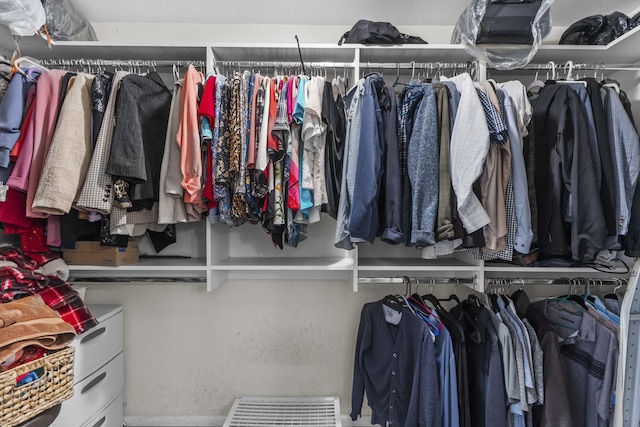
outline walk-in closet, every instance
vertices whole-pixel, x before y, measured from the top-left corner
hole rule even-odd
[[[94,28],[97,41],[57,41],[49,46],[45,35],[15,37],[0,24],[0,202],[2,303],[35,293],[22,287],[25,278],[82,297],[68,308],[79,313],[69,345],[75,358],[68,389],[52,427],[368,426],[475,426],[634,427],[640,426],[640,186],[640,142],[637,125],[640,115],[640,30],[636,27],[603,45],[558,44],[565,29],[584,17],[618,11],[631,17],[640,12],[640,1],[557,0],[551,5],[552,29],[528,63],[506,71],[450,42],[456,21],[471,1],[325,2],[321,4],[113,1],[70,0]],[[379,45],[337,43],[358,19],[389,22],[427,44]],[[21,99],[10,108],[4,94]],[[21,79],[20,89],[11,89],[12,79]]]

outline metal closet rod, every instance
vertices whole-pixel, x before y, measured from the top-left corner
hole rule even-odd
[[[172,67],[170,66],[186,67],[189,65],[193,65],[197,67],[204,67],[207,63],[204,61],[172,60],[129,60],[115,59],[111,60],[103,59],[88,59],[81,58],[77,59],[40,59],[39,62],[45,66],[93,66],[116,67],[125,67],[129,66],[144,67]]]
[[[251,61],[241,60],[235,61],[215,60],[211,62],[214,66],[231,67],[266,67],[271,68],[276,67],[291,68],[302,67],[302,64],[298,61]],[[318,68],[353,68],[355,63],[351,62],[304,62],[305,67]]]
[[[440,277],[420,277],[405,276],[401,277],[358,277],[358,284],[406,284],[408,279],[410,282],[429,285],[430,284],[475,284],[475,278],[462,278]]]
[[[486,279],[487,285],[539,285],[544,284],[573,285],[606,285],[623,286],[628,284],[628,279],[624,278],[568,278],[549,279],[540,279],[532,278],[528,279],[516,278],[490,278]]]
[[[454,62],[417,62],[413,61],[409,62],[370,62],[367,61],[359,63],[360,68],[371,68],[398,69],[396,68],[405,69],[418,69],[423,70],[427,68],[431,71],[435,71],[444,69],[469,68],[475,67],[479,65],[478,61]]]
[[[610,71],[640,71],[638,64],[614,64],[608,65],[603,63],[597,64],[573,63],[573,68],[571,69],[575,72],[582,71],[601,71],[605,72]],[[551,63],[544,63],[542,64],[528,64],[509,71],[527,70],[540,71],[551,70]],[[553,64],[556,70],[561,70],[566,69],[567,64],[563,62]]]
[[[428,68],[432,70],[460,68],[470,68],[478,65],[477,61],[457,62],[418,62],[413,61],[409,62],[358,62],[360,68],[394,69],[398,68],[405,69],[421,69]],[[213,65],[224,66],[255,67],[261,66],[266,67],[287,67],[291,68],[301,66],[300,61],[234,61],[214,60]],[[334,67],[339,68],[353,68],[355,64],[352,62],[305,62],[305,66],[317,68],[330,68]]]

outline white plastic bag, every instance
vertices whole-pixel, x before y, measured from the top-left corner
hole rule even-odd
[[[12,34],[16,36],[32,36],[45,24],[46,18],[45,10],[40,0],[0,0],[0,23],[8,26]]]
[[[451,42],[455,44],[462,43],[467,51],[476,58],[487,62],[490,67],[502,70],[514,69],[528,64],[536,53],[543,39],[549,32],[552,26],[550,8],[554,0],[543,0],[531,25],[531,31],[533,42],[529,44],[481,44],[477,43],[478,34],[489,0],[472,0],[471,4],[466,8],[459,18],[452,35]]]

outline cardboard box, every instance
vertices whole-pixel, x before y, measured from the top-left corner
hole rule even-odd
[[[132,241],[128,242],[128,246],[126,248],[122,248],[113,246],[101,246],[99,241],[77,241],[73,247],[68,248],[63,248],[63,250],[73,250],[87,252],[123,252],[130,249],[138,249],[138,242],[134,242]]]
[[[137,242],[130,242],[126,248],[104,246],[100,246],[100,242],[86,241],[77,241],[73,249],[63,248],[63,258],[66,263],[70,265],[92,265],[117,267],[122,265],[133,264],[139,262],[139,252]]]

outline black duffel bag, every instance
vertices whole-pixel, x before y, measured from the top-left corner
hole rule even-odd
[[[612,14],[606,15],[595,15],[584,18],[572,24],[562,35],[559,44],[584,45],[606,45],[622,35],[638,24],[621,12],[613,12]]]
[[[415,44],[428,44],[422,38],[401,33],[395,26],[387,22],[377,22],[361,19],[354,25],[350,31],[345,32],[338,42],[338,46],[344,43],[372,45]]]

